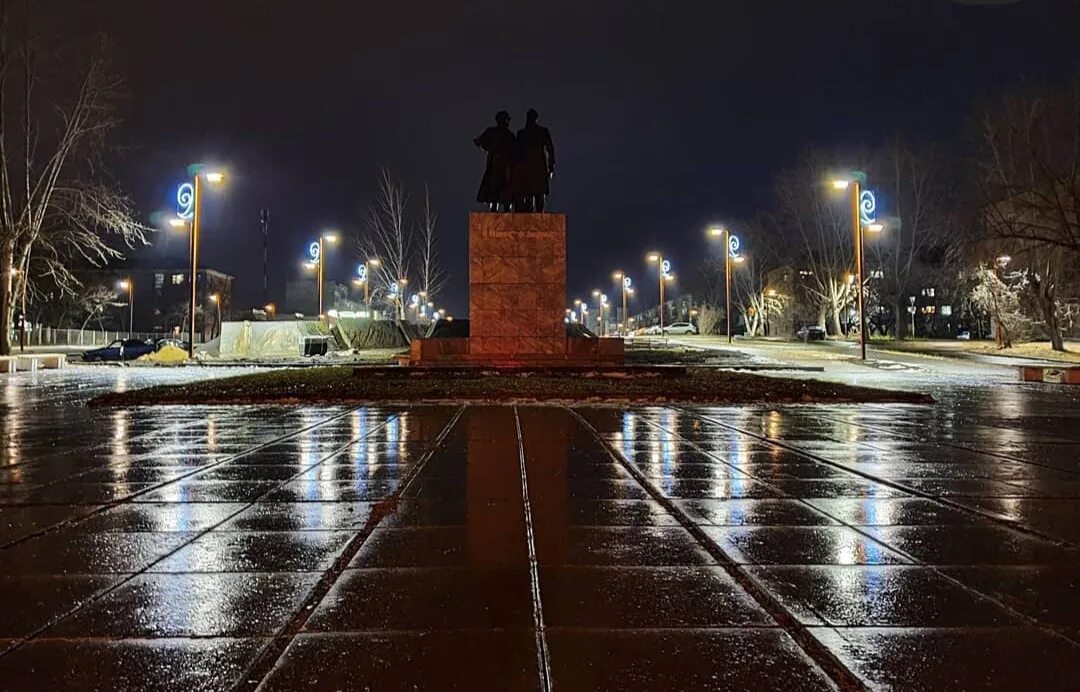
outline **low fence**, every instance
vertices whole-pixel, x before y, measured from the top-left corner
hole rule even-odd
[[[170,335],[166,333],[129,333],[125,331],[110,331],[71,329],[44,327],[35,326],[26,335],[26,345],[31,346],[61,346],[82,347],[105,346],[117,339],[160,339]],[[18,332],[13,332],[12,343],[19,344]]]

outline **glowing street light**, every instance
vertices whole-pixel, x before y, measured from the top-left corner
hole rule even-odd
[[[374,267],[379,267],[381,263],[380,259],[376,257],[370,257],[362,264],[358,266],[357,270],[358,278],[353,282],[358,285],[362,284],[364,289],[364,301],[367,308],[370,309],[370,295],[371,269]]]
[[[613,273],[613,279],[619,282],[621,290],[622,304],[622,321],[619,322],[622,335],[626,336],[626,329],[628,314],[628,296],[633,294],[631,278],[622,271],[617,271]]]
[[[129,327],[128,334],[129,340],[132,336],[133,332],[133,282],[130,277],[119,282],[118,283],[118,288],[127,292],[129,309]]]
[[[857,298],[860,357],[866,361],[866,351],[864,301],[864,231],[881,232],[885,227],[876,220],[876,199],[873,191],[861,189],[862,174],[858,173],[850,179],[837,179],[832,181],[833,190],[851,190],[851,205],[855,239],[855,274],[853,278],[856,288]]]
[[[741,241],[725,227],[710,228],[708,232],[709,237],[721,239],[724,250],[725,284],[725,300],[726,306],[725,311],[727,334],[729,345],[733,341],[731,313],[731,278],[732,264],[742,264],[745,259],[739,252]]]
[[[319,235],[319,239],[309,245],[309,255],[311,259],[310,265],[313,265],[317,272],[316,276],[317,286],[317,303],[318,313],[321,318],[323,314],[324,292],[324,269],[325,243],[335,244],[339,238],[337,233],[333,231],[325,231]]]
[[[269,303],[263,306],[264,311],[272,318],[273,318],[276,312],[276,307],[273,303]]]
[[[218,335],[220,335],[221,325],[221,299],[220,294],[216,293],[208,295],[208,299],[216,306],[216,330]],[[214,335],[212,331],[212,337]]]
[[[196,313],[197,309],[198,260],[201,219],[202,197],[202,180],[215,185],[224,183],[224,173],[196,169],[191,182],[185,182],[179,185],[177,191],[177,219],[169,219],[169,225],[179,228],[189,224],[191,229],[189,242],[190,258],[190,280],[191,288],[189,306],[189,343],[188,352],[189,358],[194,358]]]
[[[592,293],[595,298],[597,298],[599,327],[600,336],[606,336],[606,312],[609,304],[607,295],[603,293],[600,289],[595,289]]]
[[[649,263],[655,263],[657,266],[659,290],[659,319],[660,335],[664,334],[663,316],[665,301],[665,285],[667,282],[674,281],[674,276],[671,272],[671,265],[670,260],[664,258],[660,252],[652,252],[647,254],[646,258]]]

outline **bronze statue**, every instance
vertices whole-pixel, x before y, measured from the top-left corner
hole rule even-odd
[[[495,116],[496,125],[488,128],[479,136],[473,140],[475,145],[487,152],[486,168],[477,195],[477,201],[487,205],[491,212],[510,211],[512,200],[511,178],[516,146],[515,137],[509,128],[510,116],[506,111],[500,110]]]
[[[553,142],[549,130],[538,124],[538,112],[531,108],[527,112],[525,126],[517,132],[516,139],[517,150],[512,173],[512,182],[514,211],[540,213],[544,211],[546,196],[549,192],[549,180],[554,175],[555,157]]]

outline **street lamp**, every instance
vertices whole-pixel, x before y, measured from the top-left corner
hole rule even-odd
[[[199,237],[200,233],[202,201],[202,181],[212,184],[220,184],[224,182],[224,174],[220,172],[200,170],[195,172],[191,182],[182,183],[177,189],[178,218],[168,221],[173,227],[181,227],[190,222],[191,229],[189,243],[190,259],[191,289],[189,307],[189,343],[188,352],[189,358],[194,358],[197,298]]]
[[[659,325],[661,337],[664,333],[663,315],[665,300],[665,283],[674,280],[674,275],[671,274],[671,262],[656,251],[648,254],[646,258],[648,262],[657,264],[659,291]]]
[[[838,179],[831,181],[834,190],[851,190],[851,206],[855,237],[855,274],[854,278],[857,289],[857,302],[860,356],[865,362],[866,358],[863,269],[864,261],[864,230],[876,233],[883,231],[883,225],[875,220],[876,198],[872,191],[862,189],[859,177],[848,179]]]
[[[128,335],[129,339],[132,338],[133,330],[133,282],[131,278],[129,278],[122,280],[118,283],[118,287],[122,290],[126,290],[128,295],[129,313],[129,326]]]
[[[320,318],[323,316],[324,294],[324,271],[325,243],[331,243],[332,244],[338,242],[338,236],[336,232],[328,231],[320,234],[318,240],[309,245],[309,255],[316,271],[317,289],[317,311]]]
[[[724,251],[725,283],[725,311],[727,335],[729,344],[733,343],[731,312],[731,281],[732,263],[740,264],[746,259],[738,253],[740,246],[739,238],[735,236],[725,227],[713,228],[709,230],[709,237],[721,238]]]
[[[364,301],[366,306],[370,311],[370,292],[371,268],[380,266],[381,262],[378,257],[369,257],[363,264],[359,265],[357,270],[358,276],[356,283],[363,285],[364,291]]]
[[[597,298],[598,308],[598,328],[599,336],[606,336],[606,321],[605,317],[608,300],[606,295],[602,293],[599,289],[595,289],[592,293],[595,298]]]
[[[217,335],[220,335],[221,325],[221,299],[219,293],[213,293],[208,296],[209,300],[216,306],[216,327]],[[214,333],[212,330],[211,336],[213,339]]]
[[[276,307],[273,303],[269,303],[263,306],[264,311],[269,315],[272,320],[274,316],[276,311]]]
[[[622,325],[621,332],[624,337],[626,334],[626,327],[628,315],[628,296],[632,294],[632,282],[631,278],[621,271],[617,271],[613,273],[613,279],[620,282],[622,302]]]

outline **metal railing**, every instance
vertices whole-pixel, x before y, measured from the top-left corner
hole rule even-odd
[[[125,331],[109,331],[56,328],[36,326],[26,334],[26,345],[31,346],[60,346],[83,347],[104,346],[117,339],[125,339],[129,338],[142,340],[166,338],[170,334],[157,332],[147,333],[139,332],[130,334]],[[14,331],[12,337],[12,344],[19,344],[18,332]]]

